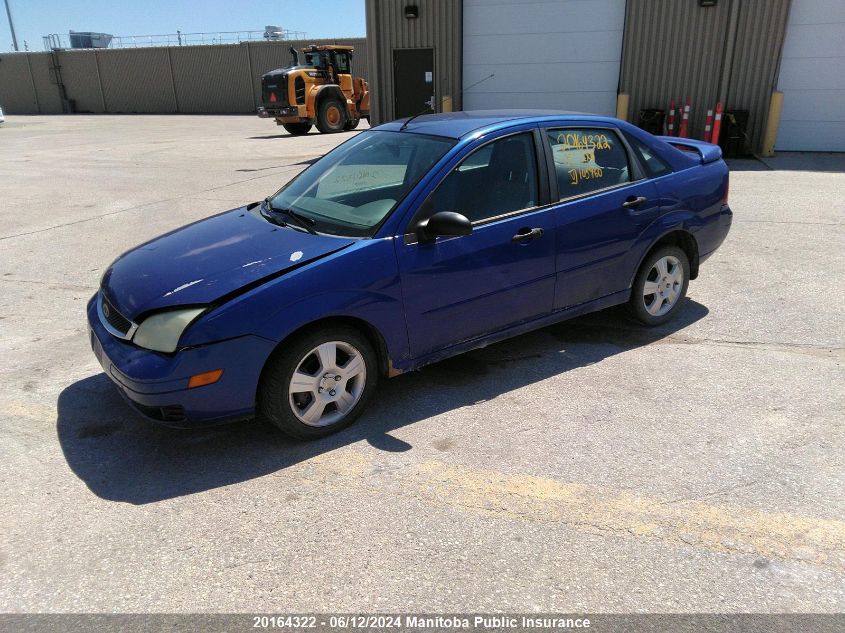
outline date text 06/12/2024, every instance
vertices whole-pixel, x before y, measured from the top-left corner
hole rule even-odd
[[[253,616],[253,628],[268,629],[303,629],[321,627],[327,627],[341,629],[376,629],[393,628],[416,629],[500,629],[505,628],[520,629],[588,629],[591,625],[589,618],[583,617],[477,615],[473,616],[432,616],[410,615],[335,615],[320,619],[316,616]]]

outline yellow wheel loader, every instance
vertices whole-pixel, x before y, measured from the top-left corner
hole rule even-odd
[[[355,129],[362,118],[369,120],[370,115],[368,84],[361,78],[352,76],[353,48],[339,45],[313,46],[302,49],[302,61],[298,50],[291,48],[293,66],[271,71],[261,76],[262,106],[258,108],[258,117],[272,118],[292,135],[304,135],[315,125],[321,133],[331,133]]]

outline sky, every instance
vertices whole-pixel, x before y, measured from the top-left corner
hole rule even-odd
[[[115,35],[136,35],[199,32],[250,30],[263,31],[265,25],[277,25],[290,30],[305,31],[308,38],[365,36],[364,0],[91,0],[78,1],[57,0],[8,0],[20,49],[26,39],[30,50],[43,51],[42,36],[52,33],[67,34],[69,30],[103,32]],[[0,6],[0,52],[12,51],[12,39],[4,7]]]

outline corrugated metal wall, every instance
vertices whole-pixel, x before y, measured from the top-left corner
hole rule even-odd
[[[96,53],[101,77],[107,112],[118,113],[174,113],[178,111],[175,97],[168,48],[137,49],[102,50]],[[73,100],[75,92],[73,85],[66,85],[68,97]]]
[[[29,113],[38,111],[38,104],[36,91],[29,68],[29,56],[22,54],[10,54],[0,56],[0,104],[6,113]]]
[[[45,114],[62,113],[62,104],[58,88],[52,68],[53,66],[50,54],[46,53],[41,55],[31,55],[29,61],[30,69],[37,96],[40,111]]]
[[[209,104],[213,104],[216,111],[231,112],[253,112],[256,106],[252,92],[252,77],[250,77],[247,46],[208,46],[193,47],[189,50],[184,47],[168,49],[171,60],[178,111],[188,113],[203,113],[208,111]]]
[[[790,8],[791,0],[743,0],[739,11],[736,43],[726,97],[729,109],[749,110],[748,132],[750,142],[748,148],[757,153],[761,150],[771,96],[776,87]]]
[[[77,112],[84,112],[101,113],[105,111],[103,96],[100,85],[99,71],[96,51],[92,49],[80,52],[84,54],[58,52],[58,57],[62,79],[66,86],[72,87],[72,94],[68,97],[75,100]]]
[[[434,48],[435,100],[438,112],[444,96],[452,97],[454,110],[461,110],[462,70],[462,25],[463,3],[459,0],[416,0],[412,3],[401,0],[366,0],[367,31],[370,44],[369,63],[371,99],[371,121],[376,124],[394,119],[393,62],[393,50],[405,48]],[[404,7],[411,3],[418,7],[419,17],[415,19],[404,18]]]
[[[727,110],[738,109],[749,110],[749,150],[760,150],[770,96],[775,84],[790,0],[721,0],[713,7],[701,7],[696,0],[628,0],[627,4],[620,91],[631,95],[629,117],[635,121],[641,109],[654,107],[668,110],[669,99],[691,98],[690,136],[702,138],[706,109],[721,100]]]
[[[253,42],[236,45],[219,45],[126,49],[68,50],[55,52],[67,98],[75,102],[77,112],[142,113],[254,113],[260,97],[260,77],[264,72],[289,65],[291,56],[288,49],[292,45],[298,48],[311,44],[348,44],[355,48],[353,66],[355,75],[368,79],[368,48],[365,38],[346,38],[283,42]],[[0,104],[8,114],[46,114],[63,113],[62,103],[51,53],[10,53],[0,55]]]

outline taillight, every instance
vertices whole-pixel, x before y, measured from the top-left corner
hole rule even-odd
[[[273,103],[277,102],[277,97],[275,92],[271,92],[270,97],[270,102]]]

